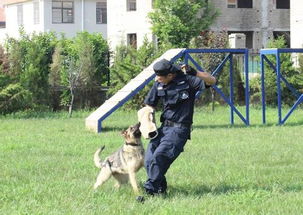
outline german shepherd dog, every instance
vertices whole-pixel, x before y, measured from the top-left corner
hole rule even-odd
[[[104,161],[101,161],[99,155],[104,148],[104,146],[100,148],[95,152],[94,157],[94,162],[97,168],[100,168],[101,170],[94,185],[95,190],[112,176],[117,180],[115,187],[119,188],[121,185],[126,183],[130,181],[132,188],[137,195],[139,191],[136,179],[136,173],[144,164],[144,149],[141,140],[141,133],[139,129],[140,123],[132,126],[122,132],[125,142],[122,147],[111,155],[107,157]]]

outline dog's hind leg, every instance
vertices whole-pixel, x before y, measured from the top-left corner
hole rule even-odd
[[[105,167],[103,167],[100,172],[94,185],[94,188],[95,190],[105,182],[111,177],[112,173],[110,169],[111,168]]]

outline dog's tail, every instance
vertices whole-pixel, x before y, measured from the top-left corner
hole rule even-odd
[[[106,146],[103,146],[101,147],[95,152],[94,157],[94,162],[96,167],[98,168],[102,168],[102,164],[100,163],[102,163],[100,158],[99,155],[103,150],[105,147]]]

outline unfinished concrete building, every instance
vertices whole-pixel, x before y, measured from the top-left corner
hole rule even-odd
[[[226,31],[230,34],[235,33],[244,33],[246,36],[246,47],[252,49],[260,49],[266,47],[269,39],[276,38],[281,35],[284,35],[290,47],[290,0],[211,0],[215,7],[220,10],[220,14],[213,25],[211,26],[211,30],[216,31]]]

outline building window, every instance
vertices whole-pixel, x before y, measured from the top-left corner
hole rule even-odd
[[[227,0],[227,7],[230,8],[253,8],[253,0]]]
[[[237,6],[237,0],[227,0],[227,7],[230,8],[236,8]]]
[[[34,13],[34,24],[39,24],[40,23],[40,19],[39,6],[39,2],[37,1],[33,3]]]
[[[275,40],[279,38],[279,37],[283,37],[286,43],[286,48],[290,48],[290,32],[288,31],[273,31],[273,36]]]
[[[136,11],[136,0],[127,0],[127,11]]]
[[[127,45],[130,46],[131,46],[136,49],[137,47],[137,35],[134,33],[130,33],[132,34],[127,34]]]
[[[107,22],[107,2],[105,1],[101,1],[103,2],[97,2],[96,5],[96,23],[99,24],[106,24]]]
[[[290,9],[290,0],[276,0],[276,8],[279,9]]]
[[[20,25],[18,26],[23,25],[23,5],[17,5],[17,24]]]
[[[54,1],[54,0],[52,2],[52,23],[73,23],[74,19],[74,2],[72,1],[68,1],[58,0]]]
[[[253,1],[251,0],[238,0],[238,8],[253,8]]]

